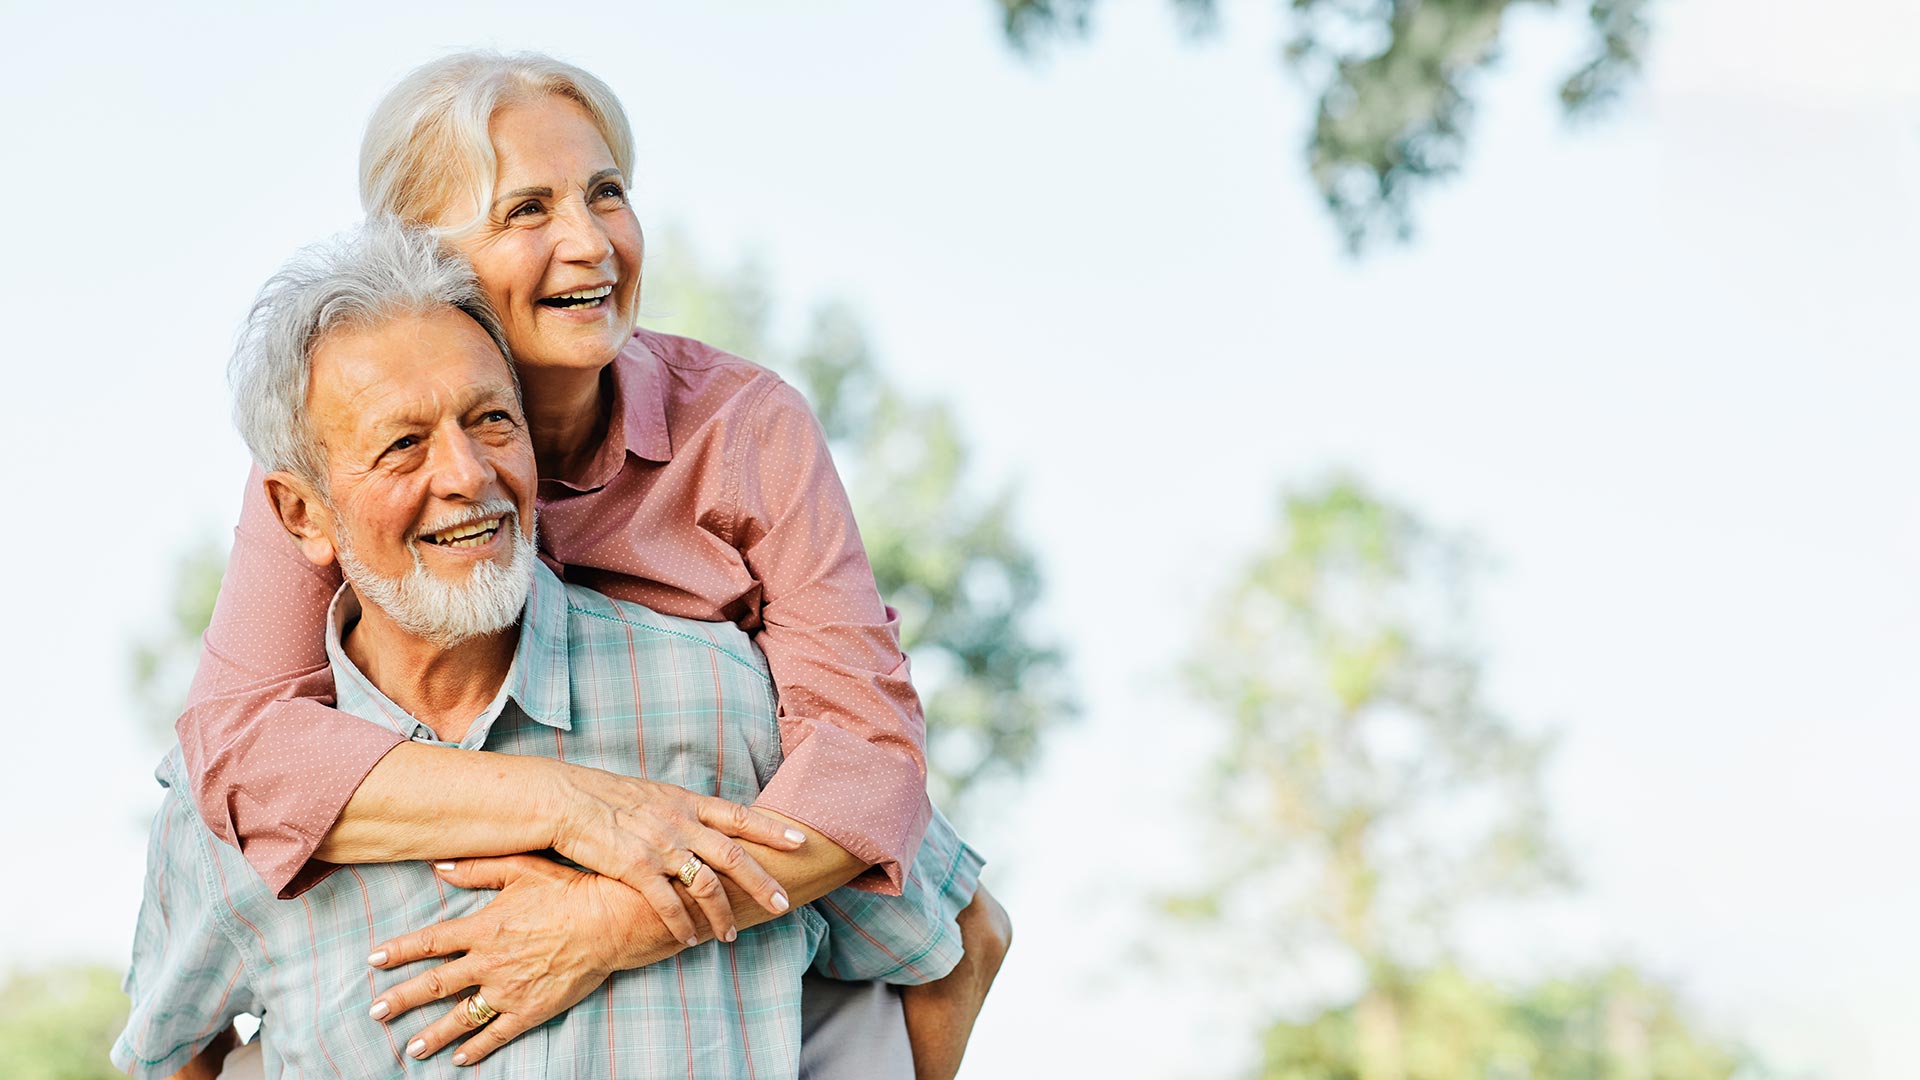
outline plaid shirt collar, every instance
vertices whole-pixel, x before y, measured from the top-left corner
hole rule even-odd
[[[536,559],[529,596],[518,625],[518,637],[511,665],[499,693],[471,726],[459,745],[466,750],[483,746],[493,725],[509,702],[535,722],[570,732],[569,613],[564,584],[542,563]],[[331,603],[327,623],[326,647],[336,686],[338,710],[378,723],[411,740],[438,741],[431,727],[412,717],[372,684],[347,655],[342,646],[344,632],[361,617],[361,603],[350,584],[343,584]]]

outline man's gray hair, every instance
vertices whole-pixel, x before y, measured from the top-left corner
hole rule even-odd
[[[235,423],[257,462],[267,471],[288,470],[325,490],[325,454],[311,427],[307,404],[314,351],[331,333],[372,329],[395,319],[451,308],[466,314],[486,330],[512,371],[512,359],[501,324],[468,262],[428,231],[382,216],[344,236],[303,249],[264,285],[241,331],[229,368]]]

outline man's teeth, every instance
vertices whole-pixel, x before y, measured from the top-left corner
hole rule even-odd
[[[499,527],[501,519],[493,518],[448,529],[422,537],[429,542],[450,547],[470,547],[481,546],[490,540]]]
[[[541,302],[558,307],[579,307],[595,303],[611,294],[612,286],[608,285],[590,289],[578,290],[546,298]]]

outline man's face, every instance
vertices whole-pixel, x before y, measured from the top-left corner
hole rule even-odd
[[[451,307],[427,315],[400,317],[370,329],[332,334],[314,351],[308,401],[311,422],[325,452],[329,509],[316,515],[317,531],[358,591],[410,629],[425,636],[460,638],[393,609],[395,590],[453,595],[530,568],[536,472],[532,448],[507,364],[481,326]]]

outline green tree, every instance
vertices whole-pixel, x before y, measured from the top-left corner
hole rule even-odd
[[[843,303],[822,304],[798,346],[783,345],[769,333],[773,306],[762,273],[750,263],[728,274],[704,268],[682,239],[669,232],[650,266],[649,325],[706,341],[779,370],[806,393],[827,434],[852,500],[881,594],[900,612],[903,647],[911,654],[928,718],[929,793],[948,811],[962,816],[968,803],[999,784],[1019,779],[1034,765],[1045,731],[1075,714],[1061,650],[1034,628],[1034,609],[1043,589],[1037,559],[1014,523],[1015,491],[1006,486],[978,495],[969,481],[967,445],[949,406],[904,393],[883,374],[856,315]]]
[[[1730,1077],[1741,1058],[1686,1026],[1669,991],[1626,968],[1508,991],[1463,972],[1452,946],[1460,917],[1476,908],[1568,884],[1571,875],[1547,822],[1540,775],[1549,743],[1504,720],[1484,699],[1482,663],[1469,632],[1472,583],[1484,559],[1470,542],[1434,530],[1351,479],[1336,479],[1284,498],[1277,530],[1219,607],[1220,618],[1188,669],[1192,687],[1226,722],[1226,737],[1208,785],[1210,811],[1232,848],[1215,862],[1232,870],[1167,903],[1172,912],[1206,924],[1235,923],[1234,946],[1253,955],[1282,955],[1337,964],[1354,987],[1303,1019],[1277,1019],[1262,1032],[1261,1080],[1653,1077],[1689,1080]]]
[[[1649,36],[1646,0],[1372,0],[1289,0],[1290,30],[1281,55],[1313,97],[1314,121],[1305,156],[1311,177],[1350,250],[1356,254],[1383,237],[1407,240],[1412,230],[1412,197],[1426,186],[1457,171],[1465,157],[1476,88],[1481,74],[1499,60],[1504,25],[1511,11],[1524,7],[1575,8],[1587,26],[1585,52],[1560,83],[1559,98],[1568,116],[1586,117],[1617,98],[1639,70]],[[1049,40],[1084,37],[1091,27],[1095,0],[996,0],[1007,39],[1020,51],[1032,52]],[[1190,34],[1217,33],[1222,23],[1217,0],[1170,0]]]
[[[1381,988],[1399,1024],[1394,1073],[1363,1072],[1362,1012],[1355,1002],[1328,1008],[1303,1021],[1275,1020],[1261,1032],[1258,1076],[1265,1080],[1358,1080],[1371,1075],[1397,1075],[1412,1080],[1455,1080],[1489,1078],[1528,1080],[1719,1080],[1738,1077],[1758,1080],[1764,1071],[1744,1053],[1698,1032],[1671,989],[1626,966],[1565,977],[1513,989],[1469,976],[1454,965],[1407,973]]]
[[[128,1016],[128,1001],[120,989],[118,973],[101,967],[76,965],[14,974],[0,988],[0,1073],[12,1080],[104,1080],[123,1077],[109,1062],[108,1052]]]

